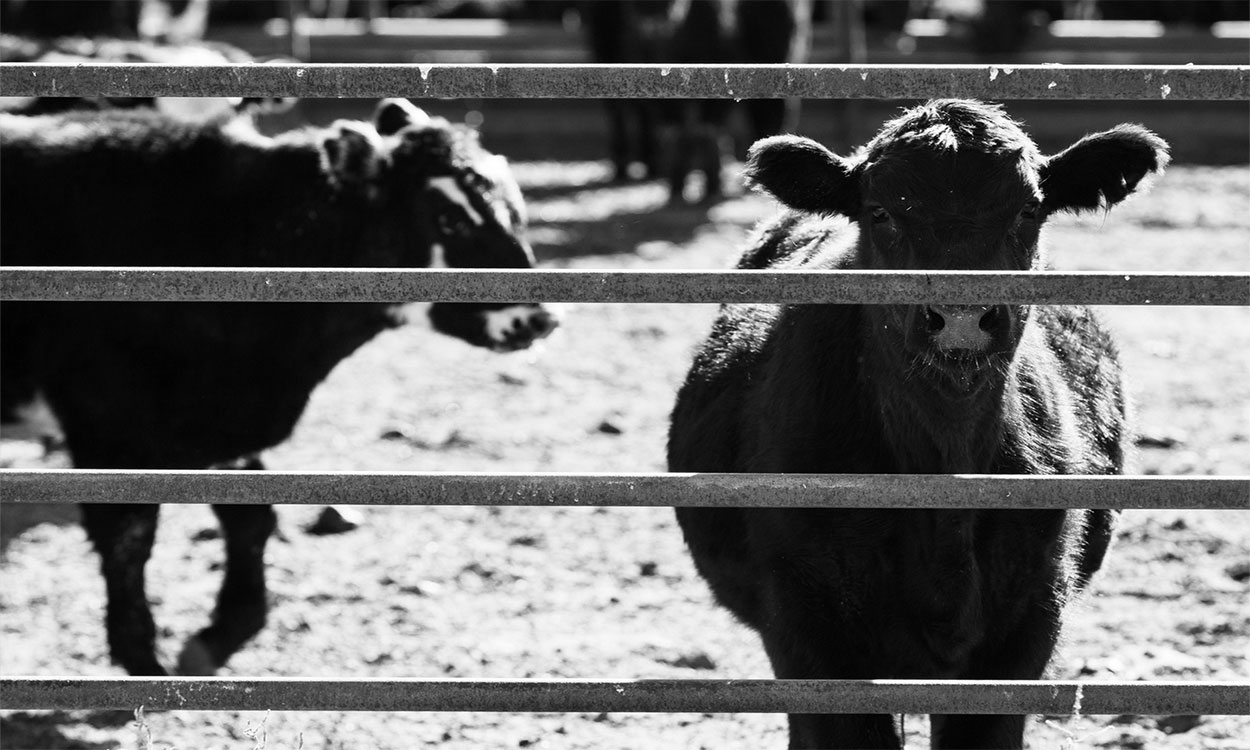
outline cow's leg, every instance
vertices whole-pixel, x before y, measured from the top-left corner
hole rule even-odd
[[[179,658],[179,672],[189,675],[212,675],[245,642],[259,631],[265,623],[267,606],[264,573],[264,551],[267,540],[276,527],[276,515],[272,507],[267,505],[214,505],[213,509],[221,525],[226,551],[225,574],[210,625],[188,640]]]
[[[704,100],[700,108],[699,145],[698,167],[706,175],[706,188],[703,198],[704,202],[715,202],[723,196],[723,187],[721,175],[722,162],[726,154],[732,153],[733,149],[729,125],[733,110],[732,103],[724,100]]]
[[[636,138],[639,151],[639,157],[646,169],[646,178],[654,178],[661,173],[662,165],[658,132],[658,119],[657,104],[651,100],[640,100],[632,102],[637,118]]]
[[[902,746],[891,715],[858,714],[789,714],[789,747],[794,749],[803,748],[861,748],[879,750],[896,750]],[[774,622],[777,627],[769,633],[761,633],[777,679],[832,679],[848,677],[849,671],[836,665],[830,655],[797,643],[794,634],[800,632],[801,628],[789,628]]]
[[[1061,606],[1042,595],[1032,601],[1024,611],[1020,622],[989,650],[974,653],[971,666],[963,678],[974,680],[1035,680],[1041,677],[1053,652],[1060,626],[1058,611]],[[1024,715],[935,715],[931,718],[933,731],[932,747],[942,749],[1022,749],[1025,720]]]
[[[901,745],[894,727],[893,717],[889,715],[827,714],[790,714],[789,719],[789,748],[870,749],[897,750]]]
[[[630,138],[629,103],[625,100],[608,99],[603,102],[607,115],[609,127],[610,150],[613,164],[613,181],[618,182],[627,181],[629,177],[628,169],[631,157]]]
[[[723,187],[721,175],[723,142],[727,137],[716,125],[706,125],[700,131],[697,144],[698,156],[698,168],[705,176],[705,189],[701,200],[706,203],[716,202],[723,197]]]
[[[931,718],[932,748],[969,749],[999,749],[1008,750],[1022,748],[1025,716],[1020,715],[935,715]]]
[[[138,676],[165,675],[166,671],[157,660],[155,650],[155,626],[145,591],[145,567],[154,542],[160,506],[122,504],[114,505],[86,504],[81,507],[84,527],[101,560],[101,567],[106,587],[106,623],[107,637],[111,658],[130,674]]]

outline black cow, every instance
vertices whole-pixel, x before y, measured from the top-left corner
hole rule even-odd
[[[6,209],[0,239],[4,265],[290,266],[528,268],[534,260],[523,233],[526,221],[521,195],[503,159],[482,149],[474,132],[427,115],[403,99],[382,102],[372,123],[351,121],[264,138],[243,118],[227,123],[183,123],[144,109],[38,117],[0,115],[0,201]],[[59,422],[75,466],[86,468],[200,468],[232,462],[274,445],[289,436],[312,391],[336,364],[378,333],[403,322],[398,306],[378,303],[4,303],[0,315],[0,379],[4,414],[12,417],[39,396]],[[155,627],[144,593],[143,569],[154,540],[157,505],[84,505],[84,526],[102,561],[108,596],[107,628],[112,658],[132,674],[164,674],[154,654]],[[276,520],[270,506],[214,506],[225,536],[226,574],[211,625],[188,641],[178,662],[183,674],[211,673],[263,625],[266,609],[262,550]],[[437,304],[430,308],[435,329],[502,352],[524,348],[554,328],[556,319],[538,304]]]
[[[805,62],[810,44],[812,3],[808,0],[589,0],[583,3],[593,60],[603,63],[669,63],[676,64],[731,63],[759,64]],[[723,99],[608,101],[612,155],[617,179],[627,178],[631,161],[638,159],[669,183],[671,201],[681,202],[686,181],[693,172],[702,172],[707,180],[703,199],[716,200],[723,192],[720,175],[723,156],[733,148],[730,125],[733,103]],[[780,99],[751,99],[745,104],[754,140],[795,128],[798,102]]]
[[[1123,471],[1128,432],[1117,354],[1111,337],[1086,307],[915,305],[726,305],[696,357],[673,411],[668,448],[668,469],[685,472],[1108,474]],[[1115,515],[1108,511],[1019,510],[679,509],[677,515],[693,557],[718,601],[759,632],[778,678],[1033,679],[1040,677],[1055,645],[1063,606],[1101,565]],[[738,268],[998,270],[1044,270],[1047,261],[1038,239],[1044,221],[1055,212],[1103,209],[1118,203],[1169,161],[1166,142],[1139,126],[1126,125],[1085,137],[1057,155],[1046,157],[997,105],[947,99],[918,106],[892,121],[864,148],[845,158],[806,138],[779,135],[754,145],[746,168],[749,179],[791,209],[763,227]],[[899,747],[899,740],[887,715],[791,715],[791,747]],[[944,748],[1021,747],[1023,716],[933,716],[934,746]]]

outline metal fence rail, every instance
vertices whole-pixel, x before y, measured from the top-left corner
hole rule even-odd
[[[1250,682],[1151,682],[996,681],[806,680],[544,680],[367,679],[69,678],[0,678],[0,707],[11,710],[145,709],[149,710],[424,711],[743,713],[916,713],[1089,715],[1093,714],[1250,715]]]
[[[664,473],[523,473],[202,471],[184,470],[30,470],[4,469],[0,471],[0,495],[10,503],[341,504],[351,505],[663,507],[886,508],[1045,508],[1238,509],[1250,506],[1250,477],[1071,476]]]
[[[392,269],[4,267],[0,271],[0,298],[7,300],[75,301],[167,301],[398,302],[417,301],[689,303],[916,303],[965,304],[982,303],[1142,305],[1250,305],[1250,273],[963,272],[754,270],[724,271],[468,270]]]
[[[112,97],[217,96],[332,98],[374,98],[388,96],[489,99],[494,98],[697,98],[918,99],[949,96],[989,99],[1058,100],[1250,100],[1250,66],[1186,65],[1137,66],[1027,65],[612,65],[526,64],[463,65],[441,64],[376,64],[220,65],[189,67],[157,64],[53,63],[0,63],[0,89],[8,96],[108,96]]]

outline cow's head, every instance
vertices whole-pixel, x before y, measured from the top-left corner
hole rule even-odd
[[[1023,130],[996,105],[966,100],[937,100],[904,112],[853,156],[842,158],[810,139],[783,135],[759,141],[751,150],[746,171],[749,180],[795,210],[844,215],[858,223],[859,241],[851,266],[877,269],[1039,271],[1046,265],[1038,233],[1051,212],[1107,209],[1134,191],[1145,175],[1162,170],[1168,160],[1167,143],[1142,127],[1127,124],[1084,138],[1057,155],[1044,157]],[[963,391],[973,390],[989,374],[1003,371],[1021,338],[1031,310],[1021,305],[932,305],[869,306],[866,313],[872,334],[887,339],[880,343],[904,354],[906,366],[936,376]]]
[[[526,213],[520,190],[504,158],[487,152],[479,143],[475,131],[430,116],[404,99],[386,99],[378,105],[373,124],[338,122],[322,142],[330,172],[342,183],[354,183],[355,192],[386,217],[375,230],[399,234],[376,243],[381,247],[403,246],[402,258],[373,258],[372,264],[443,268],[531,268],[534,264],[533,252],[525,239]],[[557,316],[541,305],[530,303],[433,303],[428,314],[436,330],[494,350],[509,351],[526,348],[558,326]]]

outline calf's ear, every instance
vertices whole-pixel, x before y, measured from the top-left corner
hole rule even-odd
[[[322,140],[321,145],[328,172],[337,183],[345,185],[369,183],[377,175],[379,168],[381,140],[375,130],[364,123],[343,120],[335,123],[329,128],[329,134]]]
[[[381,101],[375,111],[374,122],[377,132],[384,136],[391,135],[408,126],[422,126],[430,121],[429,115],[406,99],[400,98],[388,98]]]
[[[1060,153],[1048,158],[1043,166],[1040,183],[1046,211],[1076,211],[1106,209],[1120,202],[1136,190],[1140,182],[1148,175],[1161,172],[1170,160],[1168,143],[1152,132],[1138,125],[1122,124],[1110,130],[1086,136]]]
[[[751,146],[744,172],[748,184],[763,190],[791,208],[812,213],[839,213],[851,216],[858,214],[861,203],[857,181],[852,173],[852,165],[822,145],[810,139],[791,135],[782,135],[762,139]]]

